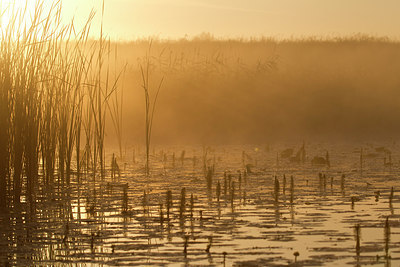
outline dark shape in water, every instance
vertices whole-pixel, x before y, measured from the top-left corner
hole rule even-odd
[[[390,237],[391,233],[389,221],[389,216],[386,218],[384,231],[385,249],[385,254],[387,260],[389,257],[389,251]]]
[[[184,217],[186,202],[186,189],[183,187],[181,190],[180,208],[179,218],[182,220]]]
[[[375,202],[378,202],[380,197],[380,191],[378,190],[379,191],[375,191]]]
[[[194,197],[192,192],[190,200],[190,217],[193,218],[194,204]]]
[[[342,174],[341,179],[341,192],[344,196],[345,192],[345,174]]]
[[[325,158],[324,157],[316,156],[311,160],[311,164],[314,165],[328,165],[326,166],[330,167],[329,154],[327,151]]]
[[[394,195],[394,187],[391,187],[391,190],[389,198],[389,202],[392,203]]]
[[[290,190],[290,203],[293,204],[294,196],[294,179],[293,175],[291,175]]]
[[[283,195],[285,195],[286,191],[286,176],[284,173],[283,178]]]
[[[295,264],[297,261],[297,257],[300,255],[298,251],[294,252],[293,254],[295,257]]]
[[[221,186],[219,181],[218,181],[216,189],[216,192],[217,202],[221,201],[220,200],[221,190]]]
[[[275,202],[278,202],[279,200],[279,193],[280,187],[278,178],[275,175],[274,188],[274,194]]]
[[[355,237],[356,243],[356,251],[357,259],[360,255],[360,250],[361,246],[360,244],[361,232],[361,228],[359,224],[356,224],[354,228]]]
[[[210,249],[212,245],[213,237],[211,236],[208,237],[209,242],[206,249],[205,248],[206,253],[210,253]]]
[[[187,248],[188,246],[189,236],[185,235],[184,238],[184,248],[183,252],[186,259],[187,256]]]
[[[170,218],[170,210],[172,209],[173,205],[172,197],[172,193],[169,189],[166,194],[166,201],[167,215],[167,219],[169,222]]]
[[[227,252],[224,251],[223,254],[223,266],[225,267],[226,265],[226,258]]]

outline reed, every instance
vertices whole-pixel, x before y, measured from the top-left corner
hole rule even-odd
[[[391,232],[390,227],[389,216],[388,216],[385,221],[384,233],[385,247],[385,256],[387,260],[389,257],[389,252],[390,238]]]
[[[181,220],[184,219],[186,207],[186,189],[184,188],[181,189],[180,206],[179,213],[179,217]]]
[[[152,98],[151,94],[152,88],[150,84],[150,67],[151,63],[150,61],[151,43],[150,41],[148,52],[144,59],[144,63],[140,65],[141,74],[142,80],[142,87],[144,91],[145,107],[145,136],[146,152],[146,156],[145,171],[146,175],[150,175],[150,153],[151,137],[154,117],[156,105],[158,98],[159,93],[163,82],[163,77],[160,81],[156,89],[155,96]]]
[[[241,171],[239,169],[238,171],[238,177],[239,189],[239,193],[241,191],[242,179]]]
[[[361,237],[361,228],[359,224],[358,224],[354,226],[354,232],[356,243],[356,254],[358,258],[360,254],[361,245],[360,241]]]
[[[342,174],[341,179],[341,192],[344,196],[345,192],[345,174]]]
[[[224,175],[224,196],[226,200],[227,192],[227,185],[228,187],[227,182],[227,174],[225,170]]]
[[[293,176],[291,176],[290,181],[290,203],[293,204],[294,198],[294,180]]]
[[[161,227],[163,226],[164,220],[163,205],[161,202],[159,205],[160,216],[159,218]]]
[[[168,222],[170,219],[170,213],[173,206],[172,193],[169,189],[166,194],[166,201],[167,217]]]
[[[286,176],[284,173],[283,178],[283,186],[282,184],[283,190],[283,195],[287,194],[286,193]]]
[[[190,217],[193,218],[194,206],[194,197],[192,192],[190,199]]]
[[[214,172],[212,167],[208,167],[206,177],[207,190],[210,192],[212,191],[212,187],[213,175]]]
[[[182,150],[180,158],[181,164],[182,168],[183,167],[185,158],[185,155],[186,151],[184,150]]]
[[[65,185],[69,186],[72,181],[72,174],[75,170],[77,183],[82,184],[81,173],[83,162],[87,173],[91,172],[95,181],[97,164],[99,163],[101,178],[105,178],[104,141],[107,109],[109,99],[116,91],[119,78],[112,79],[108,77],[109,66],[104,55],[111,54],[110,42],[106,42],[102,30],[98,40],[89,41],[88,36],[94,12],[90,13],[84,26],[79,32],[73,24],[61,25],[61,1],[55,1],[49,9],[45,9],[43,1],[38,1],[28,24],[24,26],[17,24],[28,18],[27,9],[15,10],[8,25],[2,25],[0,41],[0,190],[0,210],[19,205],[21,197],[25,197],[30,206],[30,213],[34,213],[39,189],[52,194],[56,192],[62,193]],[[85,149],[81,155],[81,145],[82,125],[86,136]],[[9,191],[13,198],[7,193],[7,184],[12,185]]]
[[[279,201],[279,196],[280,186],[278,178],[275,175],[274,184],[274,199],[277,204]]]
[[[231,207],[233,213],[234,207],[235,191],[235,182],[232,182],[231,189],[231,197],[230,195],[231,202]]]
[[[218,204],[219,203],[221,194],[221,188],[220,181],[218,181],[216,189],[216,195]]]
[[[127,214],[128,212],[129,207],[128,200],[128,186],[129,188],[128,184],[125,184],[123,187],[122,205],[122,214]]]
[[[391,189],[389,197],[389,202],[391,205],[393,200],[394,194],[394,187],[391,187]]]

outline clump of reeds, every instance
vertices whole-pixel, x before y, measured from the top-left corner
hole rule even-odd
[[[28,11],[9,9],[11,19],[8,25],[1,25],[0,48],[0,190],[0,208],[6,208],[11,205],[19,205],[21,197],[25,196],[33,213],[35,209],[36,197],[39,188],[46,188],[52,195],[55,191],[55,185],[60,193],[63,187],[72,183],[74,153],[76,158],[76,182],[81,183],[81,163],[86,161],[86,172],[90,169],[95,180],[96,170],[99,166],[101,176],[104,180],[104,138],[108,98],[116,91],[118,78],[113,81],[108,75],[109,69],[106,64],[106,54],[111,54],[110,42],[106,42],[102,30],[98,41],[88,41],[88,35],[94,12],[89,15],[86,25],[78,32],[73,25],[61,25],[61,1],[56,1],[47,11],[44,6],[44,1],[38,1],[28,24],[22,22],[29,17]],[[86,136],[85,153],[81,156],[81,145],[82,125]],[[7,184],[12,185],[9,191],[13,196],[12,203],[3,192],[7,191]],[[82,156],[86,157],[83,161]]]

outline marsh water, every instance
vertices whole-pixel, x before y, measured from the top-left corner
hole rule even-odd
[[[294,156],[302,144],[284,144],[229,146],[155,147],[151,156],[151,173],[149,177],[144,175],[144,150],[130,148],[123,152],[124,156],[117,159],[120,171],[113,179],[109,168],[103,182],[100,178],[92,179],[89,173],[78,185],[74,179],[71,186],[59,185],[55,193],[40,187],[36,207],[30,207],[23,198],[21,205],[0,216],[0,266],[29,266],[33,265],[76,266],[156,265],[175,266],[189,265],[232,266],[361,266],[365,265],[400,266],[400,170],[398,144],[391,142],[383,144],[306,144],[306,162],[294,162],[282,154],[285,149],[294,148]],[[330,164],[310,164],[314,156],[325,157],[328,150]],[[107,162],[111,162],[112,150],[107,153]],[[171,197],[167,202],[167,193],[170,189]],[[207,186],[207,175],[211,181]]]

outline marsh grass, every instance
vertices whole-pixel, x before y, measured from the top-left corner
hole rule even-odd
[[[72,184],[72,174],[77,173],[75,182],[81,183],[82,162],[85,162],[86,173],[90,172],[95,181],[97,168],[100,167],[100,175],[103,180],[105,176],[104,147],[105,126],[110,97],[117,91],[118,76],[113,79],[109,78],[109,70],[104,56],[111,53],[110,44],[101,33],[99,40],[89,40],[88,36],[94,12],[89,13],[86,25],[78,32],[73,23],[66,25],[61,25],[61,1],[55,1],[50,8],[45,8],[44,1],[37,1],[33,15],[28,13],[27,9],[15,10],[8,25],[1,28],[0,47],[0,200],[0,208],[4,209],[19,205],[22,199],[26,199],[30,207],[30,213],[34,214],[37,194],[62,192],[64,187]],[[81,152],[82,123],[86,140],[83,156]],[[32,23],[22,26],[21,22],[30,15]],[[115,111],[111,114],[119,113]]]

